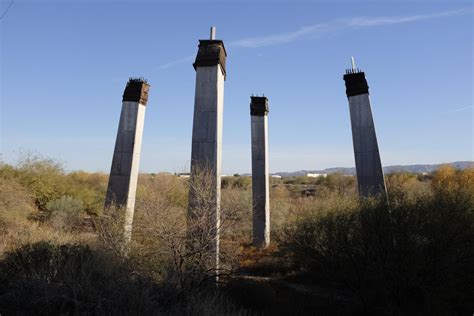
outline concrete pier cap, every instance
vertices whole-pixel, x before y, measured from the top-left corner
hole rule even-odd
[[[268,100],[268,98],[264,96],[261,97],[257,96],[251,96],[251,101],[250,108],[252,117],[253,116],[260,116],[267,115],[269,111]]]
[[[367,81],[365,77],[365,73],[359,69],[346,69],[346,73],[343,77],[346,87],[346,93],[347,97],[364,94],[369,94],[369,87]]]
[[[136,78],[130,77],[128,83],[127,81],[126,87],[124,91],[122,101],[125,102],[125,101],[138,102],[141,104],[146,105],[148,100],[148,95],[150,87],[146,79],[142,77]]]
[[[351,69],[346,69],[345,74],[343,77],[346,87],[346,93],[347,97],[349,97],[364,94],[369,94],[369,87],[363,71],[356,67],[355,58],[351,56]]]
[[[226,78],[226,61],[227,53],[223,41],[215,39],[215,29],[214,25],[211,29],[211,39],[207,40],[199,40],[199,47],[197,55],[193,66],[195,70],[199,67],[204,66],[213,66],[220,65],[220,68],[224,76],[224,81]]]

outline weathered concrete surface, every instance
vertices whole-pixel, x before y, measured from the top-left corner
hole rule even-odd
[[[268,107],[266,98],[262,98],[252,97],[251,110],[251,129],[252,151],[252,193],[253,215],[253,245],[257,247],[265,247],[269,245],[270,241],[270,212],[269,189],[268,147]]]
[[[368,91],[368,86],[364,87],[364,83],[354,83],[358,85],[358,91],[352,87],[353,95],[348,96],[355,160],[359,195],[363,197],[376,196],[386,197],[386,190],[382,166],[379,151]],[[345,75],[346,85],[348,85],[348,81],[346,77],[356,75],[366,81],[362,73]]]
[[[202,172],[206,172],[210,173],[210,183],[205,184],[213,186],[211,192],[212,196],[208,207],[210,223],[210,238],[214,240],[211,251],[215,252],[215,267],[219,268],[219,245],[221,181],[222,139],[225,71],[221,66],[222,62],[225,63],[225,55],[223,62],[221,54],[215,51],[210,52],[217,58],[209,59],[206,50],[203,54],[201,45],[195,65],[196,73],[195,103],[194,110],[192,143],[191,160],[191,183],[196,183],[196,177],[202,176]],[[189,210],[191,217],[195,211],[195,206],[201,197],[197,196],[196,190],[190,189]],[[212,43],[218,41],[207,41]]]
[[[113,205],[125,208],[124,229],[125,239],[128,243],[131,238],[137,184],[144,123],[146,105],[147,99],[144,99],[142,93],[138,96],[131,96],[138,101],[127,101],[130,95],[126,96],[130,81],[124,93],[124,99],[122,107],[112,163],[106,198],[105,207],[107,208]],[[146,92],[146,98],[148,93],[148,85],[145,83],[143,88]]]

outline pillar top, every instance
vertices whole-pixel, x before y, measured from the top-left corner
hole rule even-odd
[[[257,96],[251,96],[251,100],[250,107],[251,116],[263,116],[267,115],[269,111],[268,98],[264,96],[261,97]]]
[[[144,78],[130,78],[125,88],[122,101],[126,101],[137,102],[141,104],[146,105],[148,100],[148,92],[150,86]]]
[[[199,47],[197,55],[194,63],[193,64],[194,69],[197,69],[197,67],[209,66],[213,66],[220,65],[225,79],[226,75],[226,59],[227,55],[223,40],[219,40],[211,39],[209,40],[199,40]]]
[[[346,87],[346,93],[347,97],[349,97],[364,94],[369,94],[369,89],[367,81],[365,77],[365,73],[357,68],[353,68],[348,70],[347,68],[346,73],[343,77]]]

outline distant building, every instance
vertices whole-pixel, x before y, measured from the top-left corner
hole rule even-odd
[[[176,175],[180,178],[188,178],[190,177],[190,173],[177,173]]]
[[[270,175],[270,177],[275,178],[281,179],[283,177],[280,175]]]
[[[327,176],[327,174],[311,173],[307,173],[306,176],[309,177],[316,178],[321,177],[326,178]]]
[[[151,173],[150,175],[153,177],[160,175],[166,176],[173,175],[172,173],[168,172],[158,172],[160,173],[155,174],[157,173]]]

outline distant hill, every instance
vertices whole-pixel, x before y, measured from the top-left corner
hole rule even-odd
[[[399,165],[387,166],[383,168],[386,174],[396,172],[428,173],[437,170],[439,166],[448,164],[452,166],[457,169],[465,169],[470,167],[474,167],[474,161],[458,161],[449,163],[441,164],[427,164],[405,165]],[[282,172],[273,173],[271,174],[278,175],[285,177],[305,176],[308,173],[320,173],[325,174],[338,173],[350,175],[355,175],[356,172],[354,167],[350,168],[337,167],[333,168],[329,168],[321,170],[303,170],[292,172]]]

